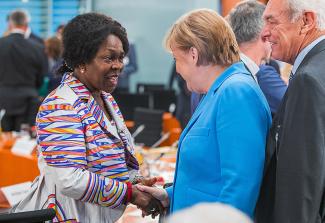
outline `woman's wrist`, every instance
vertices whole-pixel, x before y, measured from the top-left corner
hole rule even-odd
[[[131,182],[126,182],[127,186],[127,191],[126,193],[124,202],[126,205],[131,202],[133,193],[132,184]]]

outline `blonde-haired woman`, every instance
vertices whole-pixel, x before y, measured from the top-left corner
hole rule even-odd
[[[138,186],[140,190],[148,192],[160,200],[165,207],[169,207],[172,212],[188,207],[200,202],[221,202],[232,206],[252,217],[258,195],[262,177],[265,153],[266,138],[271,122],[271,117],[269,108],[263,94],[256,83],[239,58],[239,50],[233,32],[225,20],[214,11],[206,9],[199,9],[191,12],[183,16],[175,23],[167,34],[165,45],[175,58],[177,72],[186,80],[189,90],[205,95],[182,134],[180,139],[175,176],[173,186],[165,190],[152,187]]]

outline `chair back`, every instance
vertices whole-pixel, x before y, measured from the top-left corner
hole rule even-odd
[[[135,138],[135,142],[138,143],[142,143],[146,146],[151,146],[153,145],[161,138],[162,130],[163,115],[164,111],[162,110],[157,110],[145,108],[136,108],[135,111],[134,115],[134,119],[135,129],[137,129],[140,125],[144,125],[144,128],[142,132],[138,134]]]
[[[40,210],[23,212],[15,213],[4,214],[0,214],[0,223],[43,223],[43,222],[52,220],[55,217],[56,213],[54,209],[50,208],[48,209],[44,209]]]

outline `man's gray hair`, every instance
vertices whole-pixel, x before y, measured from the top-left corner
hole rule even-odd
[[[18,9],[19,10],[12,11],[9,16],[9,22],[12,22],[14,25],[19,26],[27,26],[30,20],[30,17],[27,11],[26,10],[22,10]]]
[[[296,21],[302,14],[305,10],[310,10],[315,12],[317,17],[317,28],[323,30],[325,29],[325,9],[324,4],[325,4],[324,0],[287,0],[287,1],[289,8],[290,14],[290,18],[292,22]]]
[[[246,0],[248,1],[243,1],[239,3],[236,7],[232,9],[227,18],[227,19],[235,34],[238,44],[257,40],[259,37],[263,27],[264,23],[262,16],[265,9],[265,5],[255,0]]]

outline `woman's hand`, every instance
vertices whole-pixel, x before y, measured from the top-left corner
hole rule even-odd
[[[137,186],[132,186],[132,197],[130,202],[135,205],[140,209],[142,210],[142,216],[152,215],[152,218],[155,218],[157,215],[162,214],[165,212],[165,208],[162,206],[161,202],[150,194],[142,191],[137,188]]]
[[[144,192],[151,194],[153,197],[159,200],[164,208],[170,207],[169,206],[169,200],[167,192],[165,189],[154,187],[150,187],[138,184],[137,186],[136,184],[136,188],[141,191]]]

